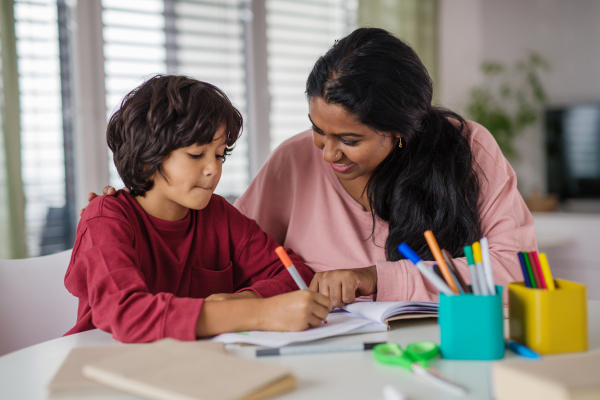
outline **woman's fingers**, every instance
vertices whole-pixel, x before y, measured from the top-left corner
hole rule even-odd
[[[116,193],[116,192],[115,188],[109,185],[107,185],[102,189],[102,193],[106,195],[115,195]]]
[[[88,202],[89,202],[98,196],[95,192],[90,192],[89,194],[88,192],[87,198]]]
[[[335,270],[324,272],[320,272],[315,275],[309,287],[311,291],[316,292],[328,297],[331,301],[333,307],[339,307],[352,302],[356,299],[357,295],[369,295],[373,294],[376,288],[376,271],[373,266],[365,268],[340,270]]]
[[[313,278],[309,286],[309,290],[316,293],[319,293],[319,279],[320,273],[317,273]]]

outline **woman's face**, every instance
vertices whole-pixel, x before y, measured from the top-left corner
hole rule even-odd
[[[357,182],[364,186],[376,168],[399,143],[399,135],[383,132],[378,132],[357,121],[355,117],[347,112],[340,106],[336,104],[327,104],[321,97],[310,99],[309,106],[309,117],[312,123],[314,144],[323,151],[323,159],[330,164],[335,174],[342,183]]]

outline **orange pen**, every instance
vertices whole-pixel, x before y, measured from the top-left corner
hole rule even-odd
[[[431,230],[427,230],[424,234],[426,240],[434,257],[437,262],[441,272],[449,287],[458,295],[459,291],[454,282],[451,275],[447,265],[446,264],[438,244]]]
[[[276,253],[282,262],[286,269],[290,274],[300,290],[309,290],[306,284],[298,272],[284,248],[282,246],[278,246],[275,250]]]

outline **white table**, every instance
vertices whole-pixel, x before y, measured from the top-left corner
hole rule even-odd
[[[302,355],[259,358],[260,361],[291,368],[298,380],[297,389],[276,398],[282,400],[307,399],[358,399],[363,400],[382,399],[382,387],[391,383],[411,399],[459,399],[457,397],[424,383],[407,371],[398,367],[386,366],[375,362],[370,351],[347,353]],[[105,332],[93,330],[43,343],[0,357],[0,399],[14,400],[21,399],[47,399],[46,386],[72,348],[79,347],[120,344]],[[435,319],[423,320],[397,321],[392,326],[392,331],[323,339],[318,343],[346,343],[388,341],[404,345],[410,342],[424,340],[439,342],[439,330]],[[455,361],[439,359],[432,364],[446,376],[466,386],[470,393],[462,399],[490,399],[490,361]],[[600,301],[588,301],[588,311],[589,351],[600,351]],[[255,346],[227,345],[228,351],[247,358],[255,358]],[[136,399],[131,396],[114,396],[109,398],[94,397],[95,400],[108,399],[115,400]],[[505,359],[517,357],[508,351]]]

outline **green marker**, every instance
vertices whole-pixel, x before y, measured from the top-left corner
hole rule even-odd
[[[472,247],[468,245],[464,247],[464,252],[466,257],[471,279],[472,290],[475,295],[480,295],[481,293],[478,283],[478,279],[477,275]]]
[[[532,266],[529,259],[529,255],[527,252],[523,252],[524,259],[530,279],[531,287],[533,288],[537,288],[537,286],[532,270]]]

